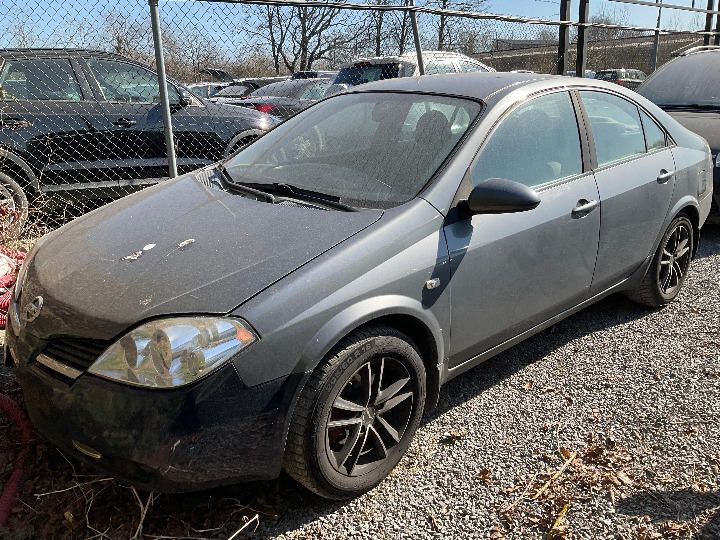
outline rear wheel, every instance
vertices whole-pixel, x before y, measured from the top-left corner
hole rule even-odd
[[[397,464],[406,451],[419,424],[425,403],[426,377],[423,361],[411,340],[395,329],[383,327],[358,330],[343,341],[336,352],[324,360],[311,376],[302,392],[295,410],[288,435],[284,467],[289,474],[310,490],[328,499],[345,499],[364,493],[379,484]]]
[[[650,267],[639,288],[628,295],[631,299],[641,304],[651,307],[661,307],[672,301],[679,293],[685,280],[691,261],[694,249],[694,231],[691,221],[682,213],[672,221],[661,241]]]
[[[0,172],[0,237],[4,240],[8,240],[16,238],[20,233],[28,217],[28,200],[21,186],[12,178],[4,173]]]

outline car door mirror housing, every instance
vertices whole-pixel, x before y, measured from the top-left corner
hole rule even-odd
[[[466,212],[472,215],[477,214],[488,214],[511,213],[527,211],[534,209],[540,204],[540,199],[535,190],[523,184],[511,180],[496,178],[491,178],[483,182],[473,188],[467,200],[463,201],[461,205]]]

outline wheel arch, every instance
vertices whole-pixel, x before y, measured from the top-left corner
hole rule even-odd
[[[8,169],[20,177],[16,179],[24,189],[28,187],[32,188],[35,192],[39,193],[40,189],[40,185],[39,180],[32,169],[23,158],[10,150],[0,147],[0,163],[7,171]]]
[[[256,138],[266,133],[266,132],[260,129],[256,128],[252,128],[250,129],[246,129],[234,135],[227,144],[223,153],[223,157],[228,157],[234,153],[234,149],[242,140],[251,137]]]
[[[427,378],[427,410],[432,409],[437,403],[441,381],[440,377],[445,351],[443,332],[436,318],[417,301],[406,297],[389,296],[366,300],[343,310],[324,325],[308,343],[302,355],[300,363],[304,371],[310,371],[338,345],[343,339],[356,330],[370,326],[389,326],[408,336],[418,348],[426,368]]]
[[[674,206],[672,211],[668,214],[670,218],[663,232],[676,217],[681,214],[685,214],[689,219],[693,227],[693,235],[695,240],[693,247],[693,258],[698,248],[700,232],[700,212],[696,201],[692,198],[688,196],[683,198]]]

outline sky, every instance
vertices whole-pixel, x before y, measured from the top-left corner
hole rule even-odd
[[[590,14],[605,13],[613,15],[629,25],[655,28],[658,10],[653,7],[632,5],[606,0],[590,0]],[[559,19],[560,4],[559,0],[488,0],[486,8],[488,12],[554,19]],[[679,24],[688,27],[695,19],[700,18],[700,26],[704,25],[704,15],[676,10],[672,10],[665,8],[663,12],[661,27],[674,28]],[[577,20],[580,0],[571,0],[571,16],[573,20]],[[692,6],[692,0],[672,0],[668,3],[677,5]],[[695,6],[704,8],[707,3],[703,0],[695,0]]]

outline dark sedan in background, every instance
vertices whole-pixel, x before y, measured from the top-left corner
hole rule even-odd
[[[720,47],[694,47],[680,56],[665,64],[652,74],[638,90],[639,93],[659,106],[684,126],[707,140],[712,150],[714,178],[714,196],[712,216],[713,222],[720,223]]]
[[[424,412],[435,405],[441,385],[503,350],[612,293],[624,293],[644,305],[660,308],[675,299],[683,285],[710,207],[712,165],[708,145],[642,96],[616,85],[587,79],[527,74],[487,73],[392,79],[360,86],[305,109],[223,162],[136,193],[78,219],[41,239],[22,267],[10,307],[5,358],[14,364],[31,420],[38,431],[67,452],[131,483],[164,491],[196,489],[234,481],[275,478],[283,468],[308,489],[333,500],[355,496],[377,486],[404,456]]]
[[[331,79],[311,78],[283,81],[270,84],[254,91],[247,98],[226,102],[247,107],[251,107],[261,112],[269,114],[285,119],[304,109],[324,96],[328,87],[331,83]]]

